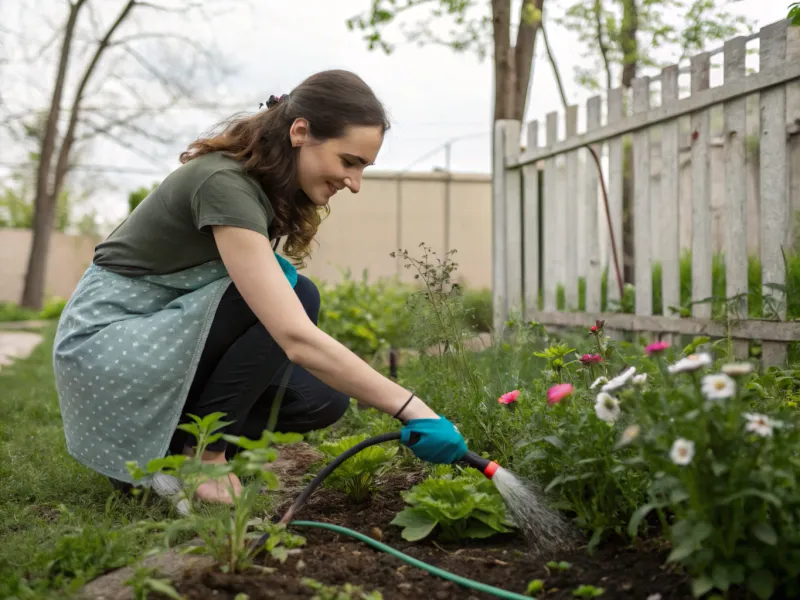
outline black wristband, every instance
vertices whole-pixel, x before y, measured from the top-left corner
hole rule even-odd
[[[408,405],[415,396],[414,392],[411,395],[401,408],[396,413],[393,418],[397,419],[400,417],[399,416]]]

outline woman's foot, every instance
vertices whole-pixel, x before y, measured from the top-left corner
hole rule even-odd
[[[205,481],[198,486],[195,492],[195,496],[200,500],[212,503],[233,504],[234,498],[239,496],[242,491],[242,484],[238,477],[234,473],[230,473],[225,477]],[[201,459],[202,462],[208,464],[226,464],[227,462],[224,451],[220,452],[205,451]],[[194,448],[184,447],[184,453],[188,456],[194,456]]]

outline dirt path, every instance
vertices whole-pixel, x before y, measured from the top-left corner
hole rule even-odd
[[[42,336],[37,333],[21,331],[8,331],[0,330],[0,368],[10,365],[14,360],[25,358],[42,342]]]

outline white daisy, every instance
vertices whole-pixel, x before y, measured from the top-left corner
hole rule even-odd
[[[702,382],[701,391],[709,400],[721,400],[733,397],[736,393],[736,383],[732,378],[725,374],[704,375]]]
[[[681,438],[676,439],[671,448],[670,454],[670,458],[674,464],[683,466],[687,465],[692,461],[694,454],[694,443],[695,442]]]
[[[693,371],[712,364],[713,360],[709,353],[700,353],[698,354],[693,354],[681,359],[668,367],[669,373],[674,374],[684,372]]]
[[[730,376],[741,376],[746,375],[750,373],[754,370],[754,366],[750,363],[746,362],[740,362],[738,363],[730,363],[726,364],[721,367],[722,372]]]
[[[603,392],[610,392],[619,389],[628,383],[635,373],[636,371],[636,367],[630,367],[624,372],[610,380],[601,388]]]
[[[595,389],[598,385],[607,383],[608,381],[607,377],[603,376],[600,376],[591,384],[590,389]]]
[[[625,445],[630,443],[637,438],[640,432],[640,427],[635,424],[630,425],[623,431],[621,439],[621,444]]]
[[[640,374],[634,375],[632,378],[632,383],[635,385],[639,386],[643,385],[646,381],[648,376],[645,372]]]
[[[748,422],[746,426],[746,430],[757,434],[763,437],[771,437],[775,427],[779,427],[783,424],[764,415],[751,413],[745,413],[744,415]]]
[[[613,423],[619,418],[620,414],[619,401],[615,398],[605,392],[601,392],[597,397],[595,405],[595,411],[599,419],[609,423]]]

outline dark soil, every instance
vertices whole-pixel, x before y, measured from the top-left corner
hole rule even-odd
[[[538,598],[555,599],[575,598],[572,592],[582,584],[604,588],[603,598],[645,600],[657,593],[662,600],[691,599],[691,594],[686,575],[664,564],[668,549],[648,541],[634,548],[618,543],[606,544],[590,556],[585,548],[555,556],[532,557],[523,539],[516,535],[506,535],[479,542],[465,542],[455,545],[428,540],[411,544],[401,538],[399,528],[388,524],[404,504],[399,493],[418,481],[419,475],[396,473],[382,480],[378,493],[369,502],[357,505],[337,491],[319,488],[294,518],[301,520],[323,521],[345,526],[375,538],[413,557],[458,575],[524,595],[530,581],[538,578],[544,581],[544,591],[537,594]],[[188,600],[226,599],[233,600],[238,593],[246,593],[250,599],[310,599],[316,592],[301,583],[302,577],[309,577],[328,585],[354,584],[366,591],[378,590],[385,599],[491,599],[497,597],[484,593],[478,593],[430,574],[354,539],[321,529],[296,528],[292,531],[307,538],[307,545],[283,564],[270,560],[266,565],[277,569],[274,573],[252,572],[234,575],[223,574],[215,568],[187,572],[173,585]],[[549,572],[545,564],[551,560],[571,563],[567,570]]]

